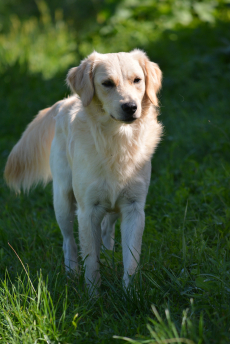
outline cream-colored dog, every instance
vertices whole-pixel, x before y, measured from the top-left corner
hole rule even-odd
[[[10,187],[18,191],[22,187],[25,191],[42,180],[44,184],[53,178],[54,207],[57,221],[62,232],[66,270],[78,270],[77,249],[73,233],[74,214],[77,207],[81,253],[85,266],[85,278],[90,290],[100,284],[99,259],[101,237],[105,248],[113,250],[115,221],[121,215],[121,228],[125,287],[129,282],[129,278],[136,270],[140,255],[145,219],[144,208],[151,175],[151,157],[160,139],[163,127],[157,120],[157,110],[158,102],[156,94],[161,86],[162,75],[158,65],[150,61],[142,51],[136,50],[127,53],[100,54],[95,51],[78,66],[68,72],[67,81],[73,92],[79,94],[58,102],[50,108],[41,111],[27,128],[9,156],[5,170],[5,178]]]

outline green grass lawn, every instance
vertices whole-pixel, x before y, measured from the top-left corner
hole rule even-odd
[[[0,343],[124,343],[124,339],[117,339],[112,336],[133,338],[133,343],[213,343],[222,344],[230,342],[230,121],[230,37],[229,22],[218,22],[214,25],[204,24],[163,31],[155,41],[146,41],[143,46],[152,60],[159,63],[164,75],[163,86],[160,96],[161,110],[160,120],[164,125],[164,136],[152,161],[152,177],[146,204],[146,221],[140,266],[130,291],[122,290],[122,262],[119,225],[116,229],[115,253],[101,253],[102,284],[99,297],[90,299],[85,288],[83,272],[77,277],[67,278],[64,271],[61,234],[55,219],[52,202],[52,186],[48,185],[45,189],[38,187],[28,195],[16,195],[9,191],[2,178],[0,182],[0,325]],[[1,80],[0,99],[0,167],[2,176],[7,156],[26,126],[39,110],[70,94],[65,85],[65,76],[69,67],[79,63],[78,54],[74,63],[70,46],[74,40],[73,36],[66,44],[66,27],[58,33],[64,42],[52,60],[48,59],[50,51],[41,56],[41,66],[34,55],[12,57],[0,49],[0,76]],[[0,39],[5,45],[10,39],[10,34],[1,34]],[[59,62],[58,56],[63,54],[63,49],[69,50],[66,59]],[[106,44],[104,51],[119,50],[119,45],[114,44],[114,48]],[[30,24],[37,38],[37,27]],[[38,43],[34,40],[35,52],[39,50]],[[133,40],[126,48],[133,48]],[[18,43],[16,33],[13,41]],[[12,246],[18,256],[14,252],[8,243]]]

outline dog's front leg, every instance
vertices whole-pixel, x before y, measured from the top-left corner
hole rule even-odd
[[[100,254],[101,234],[101,223],[103,218],[105,214],[105,210],[100,204],[96,204],[89,208],[89,206],[83,210],[80,206],[78,209],[79,235],[81,251],[82,257],[84,261],[85,271],[85,277],[86,283],[89,289],[89,293],[92,294],[96,293],[96,287],[100,286],[99,258]]]
[[[128,286],[129,282],[129,276],[134,274],[136,270],[140,257],[142,241],[142,237],[144,229],[145,220],[144,205],[135,201],[133,202],[127,203],[121,208],[122,218],[121,228],[122,240],[123,261],[124,267],[124,273],[123,280],[126,287]]]

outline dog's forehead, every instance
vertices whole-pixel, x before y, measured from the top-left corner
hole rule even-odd
[[[134,58],[131,54],[127,53],[114,53],[110,54],[105,54],[102,58],[97,60],[96,63],[97,67],[95,73],[95,77],[102,79],[106,77],[119,78],[129,78],[137,75],[141,76],[143,75],[143,71],[137,59]]]

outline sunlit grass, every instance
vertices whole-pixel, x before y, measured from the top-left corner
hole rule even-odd
[[[25,63],[28,64],[29,71],[33,73],[40,72],[44,75],[45,78],[50,78],[60,72],[65,71],[72,63],[72,65],[76,64],[79,58],[76,53],[77,42],[76,41],[76,34],[71,30],[69,28],[63,19],[61,10],[57,10],[55,14],[55,18],[54,22],[52,21],[49,10],[46,3],[41,0],[37,2],[40,13],[40,19],[33,17],[22,22],[16,14],[12,14],[10,18],[10,31],[6,34],[0,34],[0,71],[3,71],[17,62],[21,64]]]
[[[40,272],[36,282],[37,286],[36,291],[31,281],[26,281],[27,277],[19,276],[13,284],[10,281],[7,273],[6,278],[2,284],[0,290],[0,299],[1,311],[0,315],[1,323],[0,334],[2,342],[15,344],[18,343],[33,343],[41,341],[45,341],[49,343],[54,342],[60,342],[63,338],[67,337],[70,332],[74,332],[74,326],[70,324],[67,325],[66,313],[67,307],[67,297],[66,288],[63,288],[63,292],[56,298],[54,303],[52,298],[48,289],[48,280],[44,281]],[[56,292],[55,286],[57,282],[56,279],[52,293]]]

